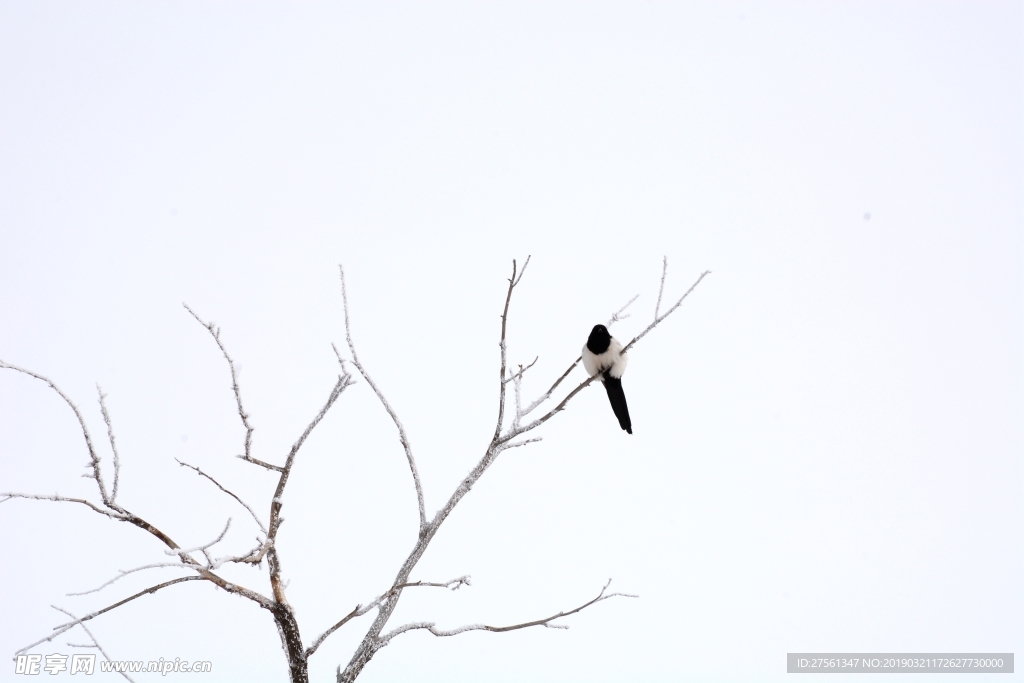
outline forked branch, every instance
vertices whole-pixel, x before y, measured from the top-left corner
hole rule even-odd
[[[394,423],[399,433],[400,441],[406,456],[413,479],[416,493],[419,515],[419,528],[421,535],[427,524],[426,519],[424,495],[420,478],[409,440],[403,425],[392,407],[359,360],[352,339],[349,316],[349,310],[345,277],[343,266],[339,265],[343,301],[346,338],[352,357],[352,362],[373,390]]]
[[[347,615],[315,639],[305,652],[307,658],[312,655],[325,640],[329,636],[350,620],[366,614],[403,589],[413,587],[440,587],[456,590],[465,585],[471,585],[471,577],[466,575],[443,583],[417,581],[403,584],[393,587],[386,592],[365,605],[358,605]]]
[[[89,466],[92,470],[92,474],[88,476],[96,481],[104,507],[123,515],[124,511],[116,506],[112,499],[108,494],[102,475],[99,458],[94,448],[89,430],[81,413],[75,404],[53,381],[46,377],[21,367],[10,364],[0,360],[0,369],[10,369],[34,378],[47,384],[72,410],[78,422],[83,435],[90,458]],[[56,501],[59,497],[49,498]],[[92,508],[96,509],[94,505],[89,504]],[[10,496],[14,497],[28,497],[26,496]]]
[[[678,308],[689,295],[711,271],[704,271],[683,295],[663,314],[659,317],[656,310],[656,317],[650,325],[637,335],[627,344],[622,348],[622,353],[626,353],[634,344],[645,336]],[[667,257],[664,262],[667,269]],[[664,275],[663,273],[662,286],[664,285]]]

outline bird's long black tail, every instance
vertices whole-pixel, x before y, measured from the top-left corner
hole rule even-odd
[[[614,413],[617,418],[621,428],[632,435],[631,423],[626,400],[622,387],[621,378],[614,378],[606,371],[603,376],[603,383],[607,392]]]

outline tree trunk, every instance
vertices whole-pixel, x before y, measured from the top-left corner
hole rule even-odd
[[[290,604],[280,604],[272,611],[278,627],[289,665],[290,683],[308,683],[308,665],[300,634],[298,625]]]

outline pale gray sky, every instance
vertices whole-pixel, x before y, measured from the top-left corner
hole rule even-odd
[[[483,452],[495,417],[498,323],[511,258],[534,257],[510,310],[510,360],[536,363],[525,391],[539,394],[576,356],[590,328],[639,292],[634,316],[612,329],[621,339],[641,329],[654,310],[662,254],[670,258],[667,297],[678,296],[705,268],[714,271],[677,313],[634,349],[624,382],[635,426],[632,438],[619,431],[601,389],[589,389],[543,429],[544,443],[505,453],[449,520],[412,577],[431,581],[472,574],[472,588],[406,595],[394,621],[504,624],[548,615],[590,599],[606,580],[641,599],[607,601],[567,620],[570,630],[402,636],[372,661],[360,681],[782,681],[787,651],[1023,651],[1024,249],[1024,6],[1019,2],[338,4],[0,2],[0,358],[50,376],[82,407],[98,442],[104,435],[94,384],[107,391],[123,463],[121,502],[189,546],[209,541],[233,517],[227,549],[248,550],[257,529],[223,495],[174,462],[175,456],[204,467],[266,514],[271,476],[234,458],[242,439],[223,359],[180,303],[217,322],[237,362],[259,458],[279,461],[327,396],[336,373],[330,342],[344,342],[337,263],[346,264],[359,354],[404,420],[419,460],[430,514]],[[416,536],[415,496],[393,428],[364,381],[346,392],[304,449],[285,498],[280,550],[306,641],[387,586]],[[63,618],[49,604],[85,613],[178,573],[135,576],[90,597],[63,597],[166,555],[148,535],[71,505],[11,500],[1,506],[0,654],[38,639]],[[285,660],[270,616],[243,601],[194,582],[139,600],[93,622],[95,635],[116,659],[212,659],[216,681],[285,681]],[[0,490],[92,496],[74,417],[43,384],[0,372]],[[369,624],[369,615],[334,635],[311,660],[312,680],[330,680]],[[265,576],[238,571],[235,580],[265,590]],[[38,653],[70,651],[63,638]]]

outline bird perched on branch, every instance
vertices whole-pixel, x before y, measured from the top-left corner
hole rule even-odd
[[[582,351],[582,359],[585,371],[591,376],[600,374],[614,413],[618,420],[620,427],[628,433],[632,435],[631,422],[621,380],[628,361],[626,354],[622,352],[622,344],[612,336],[603,324],[594,326]]]

